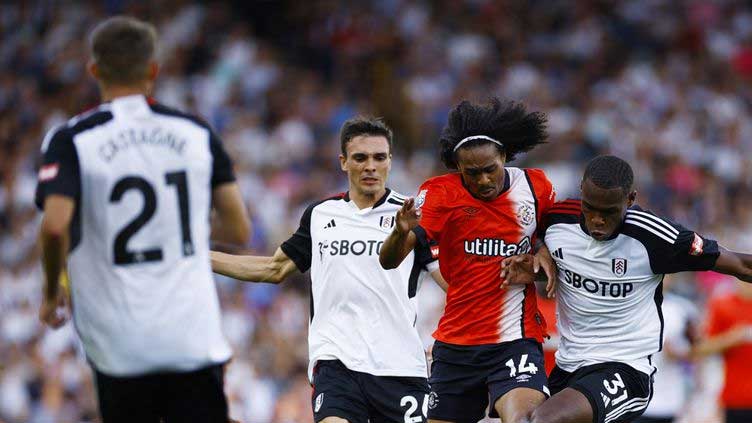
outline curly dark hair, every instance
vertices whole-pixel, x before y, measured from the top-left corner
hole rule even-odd
[[[583,181],[588,180],[592,181],[598,188],[608,189],[621,188],[625,194],[629,194],[632,190],[634,179],[634,174],[630,164],[620,158],[610,155],[602,155],[594,158],[588,162],[583,177]]]
[[[518,153],[530,151],[536,146],[546,142],[547,136],[547,116],[541,112],[528,112],[522,103],[511,101],[503,101],[493,96],[487,104],[477,104],[466,101],[462,101],[450,112],[447,124],[440,135],[441,157],[442,161],[448,169],[457,170],[455,146],[464,138],[477,135],[483,135],[499,141],[504,147],[496,145],[500,152],[506,155],[506,162],[513,161]],[[460,149],[476,146],[480,144],[493,142],[483,139],[476,139],[463,144]]]

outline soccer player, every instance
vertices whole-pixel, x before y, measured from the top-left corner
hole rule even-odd
[[[535,285],[507,285],[501,290],[500,263],[503,258],[532,251],[536,241],[536,229],[540,218],[555,201],[552,186],[542,170],[505,167],[506,162],[544,142],[546,138],[545,114],[528,112],[522,104],[493,99],[487,104],[475,104],[464,101],[453,109],[440,138],[442,160],[448,169],[460,171],[429,179],[421,185],[417,198],[408,200],[397,215],[397,224],[381,250],[380,263],[387,269],[400,265],[416,246],[437,242],[441,273],[448,283],[445,311],[434,334],[433,360],[430,381],[432,391],[428,407],[429,422],[476,422],[484,417],[490,399],[492,417],[500,417],[504,423],[525,422],[535,407],[543,401],[548,393],[541,343],[545,333],[545,321],[536,307]],[[549,284],[553,279],[553,263],[549,261],[543,265],[550,277]]]
[[[532,422],[561,423],[589,422],[606,423],[631,421],[641,415],[650,401],[652,390],[651,378],[655,371],[653,355],[661,350],[665,325],[661,308],[663,274],[687,271],[712,270],[731,275],[748,282],[752,282],[752,256],[727,250],[711,240],[668,220],[643,210],[635,204],[637,193],[633,188],[634,173],[628,163],[614,156],[598,156],[588,163],[581,184],[581,200],[569,200],[555,204],[545,218],[542,230],[545,242],[558,267],[557,309],[560,344],[556,356],[556,367],[548,378],[552,396],[534,411]],[[520,281],[532,278],[532,256],[505,259],[505,277]],[[518,278],[516,271],[523,268],[529,269],[527,276]]]
[[[210,267],[209,250],[211,205],[217,215],[213,233],[220,242],[245,243],[251,229],[229,159],[215,133],[203,121],[153,102],[149,97],[159,68],[155,61],[156,31],[152,25],[129,17],[114,17],[99,24],[91,35],[89,71],[98,82],[103,104],[50,131],[45,138],[35,202],[45,211],[40,232],[45,280],[40,319],[55,328],[63,324],[66,316],[60,312],[66,297],[58,282],[67,264],[75,325],[95,374],[100,412],[104,422],[220,422],[229,420],[223,388],[223,367],[232,353],[221,331],[219,303]]]
[[[395,223],[395,215],[407,198],[385,187],[391,165],[392,131],[379,119],[354,118],[345,122],[340,133],[341,153],[339,157],[342,170],[348,174],[349,188],[347,192],[311,204],[304,212],[298,230],[269,257],[241,256],[212,252],[213,271],[241,280],[278,283],[294,272],[311,270],[311,319],[309,331],[309,376],[314,387],[312,406],[316,422],[335,423],[397,422],[418,423],[424,421],[429,393],[425,355],[415,324],[417,317],[416,295],[425,267],[429,265],[437,283],[443,281],[427,244],[395,270],[382,270],[377,258],[382,245]]]

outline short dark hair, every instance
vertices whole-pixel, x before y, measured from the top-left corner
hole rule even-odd
[[[547,118],[543,112],[528,112],[522,103],[511,101],[503,101],[493,96],[487,104],[478,104],[467,101],[462,101],[450,112],[447,124],[440,135],[441,159],[448,169],[457,169],[457,165],[455,148],[460,141],[468,137],[480,135],[486,136],[502,143],[503,147],[495,144],[501,153],[506,155],[506,161],[512,161],[518,153],[529,151],[539,144],[545,143],[548,135],[546,130]],[[459,148],[463,148],[493,142],[483,139],[476,139],[467,142]]]
[[[633,171],[629,163],[613,155],[602,155],[594,158],[588,162],[583,177],[583,181],[589,180],[598,187],[604,189],[608,189],[621,188],[625,194],[629,194],[632,190],[634,179]]]
[[[97,66],[99,78],[105,83],[122,84],[126,85],[140,82],[146,78],[149,64],[154,59],[157,41],[157,32],[154,26],[146,22],[127,16],[116,16],[99,23],[93,30],[90,37],[90,48],[92,57]]]
[[[343,125],[340,131],[341,150],[343,155],[347,157],[346,149],[347,145],[353,138],[364,135],[369,136],[383,136],[388,140],[389,150],[391,154],[393,139],[393,131],[384,123],[382,118],[368,117],[359,116],[348,120]]]

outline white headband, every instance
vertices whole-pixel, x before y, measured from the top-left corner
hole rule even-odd
[[[503,148],[505,146],[501,142],[490,137],[483,135],[473,135],[475,136],[470,136],[463,139],[454,147],[453,151],[455,152],[465,143],[474,140],[481,139],[489,141],[494,143],[498,145]]]

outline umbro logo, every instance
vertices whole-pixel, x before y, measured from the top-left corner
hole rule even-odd
[[[329,228],[336,227],[336,224],[334,219],[333,219],[326,225],[325,225],[324,229]]]

